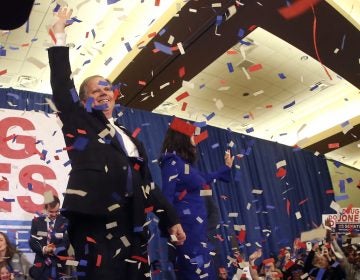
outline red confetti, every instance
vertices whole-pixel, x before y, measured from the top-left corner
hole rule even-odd
[[[183,99],[189,96],[189,93],[186,91],[176,97],[176,101],[178,101],[178,102]]]
[[[286,169],[285,170],[282,166],[281,169],[280,167],[276,173],[276,177],[279,178],[285,177],[287,172]]]
[[[86,135],[87,134],[86,130],[81,129],[77,129],[77,131],[79,134],[83,134]]]
[[[141,127],[140,129],[139,127],[135,129],[132,134],[132,137],[136,138],[140,132],[141,131]]]
[[[159,53],[157,52],[161,51],[155,48],[151,51],[154,53]]]
[[[327,191],[326,189],[326,194],[333,194],[334,192],[334,190],[332,189],[328,189]]]
[[[147,38],[152,38],[156,36],[158,34],[155,32],[153,32],[147,35],[149,37]]]
[[[287,198],[286,204],[287,212],[290,217],[290,205],[291,205],[289,200]]]
[[[174,118],[170,125],[170,128],[176,131],[186,135],[190,137],[194,134],[196,127],[178,118],[174,117]]]
[[[65,136],[70,138],[74,138],[74,135],[68,133],[68,134],[65,135]]]
[[[237,234],[237,238],[241,244],[242,243],[245,241],[246,234],[246,231],[242,229],[241,229],[238,235]]]
[[[117,88],[113,90],[114,94],[114,99],[116,100],[120,95],[120,90]]]
[[[139,79],[138,84],[141,85],[145,86],[146,85],[146,81],[140,80]]]
[[[96,267],[100,267],[102,259],[102,255],[97,255],[96,266]]]
[[[85,38],[88,38],[89,32],[86,32]]]
[[[278,10],[279,13],[287,20],[298,16],[302,14],[311,8],[312,8],[313,5],[315,5],[321,1],[319,0],[298,0],[289,6],[283,7]]]
[[[185,197],[187,193],[186,189],[182,191],[178,196],[178,200],[180,201]]]
[[[308,200],[308,198],[307,198],[303,200],[298,203],[299,206],[307,202]]]
[[[152,212],[153,212],[154,206],[151,206],[144,209],[144,210],[146,214]]]
[[[140,167],[141,166],[137,163],[135,163],[133,167],[135,169],[133,170],[139,171]]]
[[[262,69],[262,65],[260,64],[253,64],[255,65],[250,65],[252,66],[248,67],[248,71],[250,72],[254,72]]]
[[[201,134],[194,136],[194,140],[195,144],[197,144],[208,138],[208,132],[206,131],[202,132]]]
[[[87,236],[86,239],[86,241],[92,243],[96,244],[96,241],[91,237]]]
[[[339,148],[340,147],[339,143],[330,143],[329,145],[328,143],[328,148],[331,149]]]
[[[185,67],[184,66],[180,68],[179,71],[179,77],[182,78],[185,76]]]
[[[353,205],[351,204],[349,204],[345,211],[345,213],[350,213],[350,212],[353,207]]]
[[[224,237],[223,239],[222,236],[220,234],[216,234],[216,236],[214,236],[215,238],[222,242],[224,241]]]
[[[187,102],[183,102],[181,109],[181,111],[185,111],[187,107],[188,103]]]
[[[0,72],[0,76],[3,75],[7,73],[7,69],[2,70]]]
[[[3,142],[6,142],[10,140],[15,139],[13,138],[17,136],[15,134],[11,134],[13,135],[10,135],[2,139]]]
[[[140,256],[135,256],[137,255],[131,257],[132,259],[137,260],[144,263],[148,263],[148,259]]]
[[[160,6],[160,0],[155,0],[155,6]]]
[[[237,54],[239,53],[235,50],[228,50],[226,53],[230,55]]]
[[[269,104],[270,105],[266,105],[265,108],[272,108],[273,106]]]

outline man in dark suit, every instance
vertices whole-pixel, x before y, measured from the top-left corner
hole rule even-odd
[[[36,280],[42,280],[57,279],[65,274],[66,267],[64,261],[61,257],[66,256],[70,244],[67,231],[68,221],[66,218],[59,214],[60,202],[58,196],[53,196],[53,200],[44,205],[46,215],[34,218],[31,225],[31,236],[29,242],[31,249],[36,253],[34,263],[30,270],[30,276]]]
[[[52,26],[57,45],[48,49],[54,103],[59,111],[58,114],[63,124],[62,128],[72,166],[63,205],[64,210],[63,214],[69,219],[69,235],[78,261],[77,272],[78,279],[145,279],[150,276],[147,249],[148,233],[146,217],[148,212],[154,212],[160,219],[160,223],[180,246],[184,241],[185,236],[175,211],[152,181],[145,150],[140,142],[136,139],[123,127],[116,124],[112,115],[116,97],[111,84],[101,76],[92,76],[84,80],[77,96],[72,78],[69,57],[69,48],[65,47],[65,26],[72,13],[65,8],[58,11],[58,21]]]

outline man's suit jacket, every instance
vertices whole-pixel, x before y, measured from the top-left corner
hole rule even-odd
[[[65,271],[65,266],[64,262],[59,260],[58,256],[67,256],[67,251],[70,244],[68,235],[67,231],[68,223],[68,219],[60,215],[56,219],[49,243],[53,243],[56,248],[54,255],[43,255],[43,247],[48,244],[48,224],[47,222],[48,218],[44,216],[42,217],[37,217],[32,220],[31,229],[31,236],[29,242],[30,247],[35,254],[34,264],[30,271],[31,275],[37,279],[47,279],[50,277],[51,269],[50,270],[44,261],[49,257],[52,263],[51,266],[55,265],[61,272],[61,266]]]
[[[124,191],[126,186],[128,173],[127,168],[131,168],[132,173],[141,176],[133,176],[133,196],[132,211],[134,227],[141,229],[145,222],[146,214],[145,208],[152,207],[165,227],[171,227],[179,222],[176,212],[166,199],[158,188],[153,185],[145,150],[140,142],[123,129],[133,141],[139,152],[139,158],[130,158],[126,156],[115,136],[110,134],[110,124],[102,111],[83,107],[75,91],[74,82],[70,79],[71,73],[69,58],[69,47],[53,47],[48,50],[51,73],[51,83],[53,91],[53,101],[59,111],[59,116],[63,125],[62,129],[72,166],[63,205],[64,213],[70,218],[72,213],[99,216],[107,216],[116,215],[116,204],[121,206],[125,195]],[[144,234],[146,229],[142,229]]]

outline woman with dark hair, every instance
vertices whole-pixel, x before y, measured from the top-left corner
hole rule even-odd
[[[0,231],[0,265],[6,264],[9,270],[14,276],[16,280],[20,280],[25,279],[24,277],[24,273],[20,254],[17,251],[15,247],[13,247],[9,240],[8,236],[4,233]]]
[[[231,167],[234,159],[230,154],[229,149],[225,154],[225,164],[219,171],[208,174],[203,173],[194,167],[197,156],[194,138],[195,127],[185,122],[175,118],[167,132],[163,143],[161,152],[160,165],[162,173],[162,191],[169,201],[176,209],[187,238],[183,246],[177,246],[176,251],[175,272],[178,279],[214,279],[214,272],[211,265],[211,259],[209,247],[207,245],[207,214],[204,196],[212,194],[209,185],[213,180],[218,179],[225,181],[230,181]],[[181,124],[179,129],[175,129],[174,121]],[[191,129],[180,129],[186,127]]]

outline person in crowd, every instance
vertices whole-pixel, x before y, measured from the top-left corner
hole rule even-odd
[[[215,271],[212,270],[210,251],[207,245],[208,240],[207,235],[208,228],[207,213],[203,195],[211,195],[210,183],[217,179],[225,181],[229,181],[234,157],[232,157],[229,150],[225,152],[225,164],[219,171],[207,174],[200,172],[194,165],[197,157],[195,139],[194,135],[195,131],[195,126],[175,117],[166,133],[161,150],[160,164],[162,176],[162,190],[168,201],[174,205],[176,209],[187,237],[184,245],[176,247],[176,260],[175,267],[177,279],[200,279],[204,277],[215,278]]]
[[[5,233],[1,232],[0,233],[0,264],[6,266],[9,271],[13,276],[15,280],[21,280],[25,279],[22,263],[22,258],[20,254],[16,249],[10,242],[8,237]]]
[[[341,268],[344,270],[347,280],[355,280],[360,279],[360,248],[359,244],[352,244],[352,237],[348,237],[342,245],[343,249],[339,245],[337,240],[338,236],[336,233],[332,235],[331,228],[331,222],[328,218],[325,222],[325,227],[327,230],[326,234],[327,240],[325,241],[329,242],[331,250],[330,252],[334,252],[334,257],[336,261],[340,263]]]
[[[0,266],[0,280],[10,280],[14,279],[14,277],[13,273],[10,272],[10,269],[6,263],[1,263]]]
[[[73,11],[62,7],[57,14],[58,18],[52,28],[56,41],[55,46],[48,49],[53,97],[53,101],[58,111],[58,115],[63,124],[62,129],[67,147],[72,166],[63,203],[63,213],[69,220],[69,233],[70,241],[74,248],[76,260],[81,261],[77,267],[77,279],[146,279],[150,273],[147,250],[147,244],[149,237],[146,221],[147,213],[153,211],[173,238],[175,244],[181,245],[186,237],[175,210],[162,194],[159,188],[154,185],[148,166],[148,161],[143,145],[113,119],[113,114],[116,98],[115,89],[108,80],[98,74],[83,80],[77,95],[72,77],[69,56],[69,48],[65,46],[65,29]]]
[[[329,251],[326,244],[320,247],[318,242],[313,245],[306,259],[304,266],[304,272],[313,277],[320,280],[323,279],[334,279],[332,280],[339,279],[345,279],[345,273],[339,264],[340,263],[336,263],[333,257]]]
[[[218,280],[228,280],[231,278],[229,278],[227,269],[224,267],[219,267],[218,272]]]
[[[70,245],[67,231],[68,221],[64,216],[60,215],[60,201],[58,197],[50,195],[48,202],[44,204],[45,215],[33,219],[31,225],[31,235],[29,242],[30,247],[35,254],[34,264],[30,269],[30,276],[36,280],[58,279],[66,274],[67,268],[62,257],[68,256],[67,251]]]

